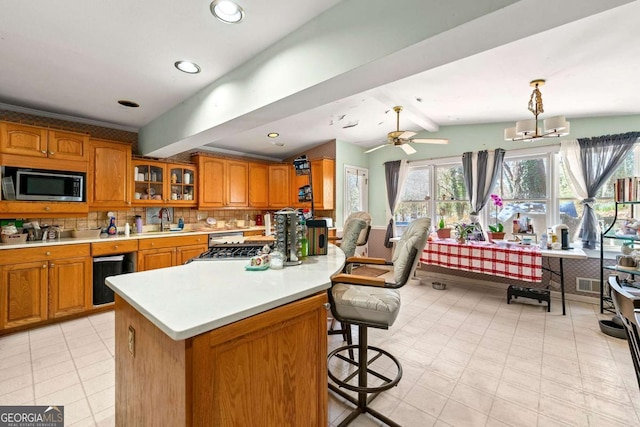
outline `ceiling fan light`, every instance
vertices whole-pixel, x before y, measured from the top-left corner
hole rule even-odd
[[[516,134],[523,136],[529,135],[535,133],[536,129],[536,121],[532,119],[528,120],[523,120],[516,122]]]

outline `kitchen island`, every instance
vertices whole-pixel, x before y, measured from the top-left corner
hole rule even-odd
[[[279,270],[245,271],[247,260],[229,261],[200,261],[181,266],[111,277],[106,282],[116,292],[116,422],[117,426],[148,425],[195,426],[232,425],[327,425],[326,328],[326,290],[330,285],[330,276],[342,269],[345,259],[341,249],[331,246],[326,256],[307,257],[302,265]]]

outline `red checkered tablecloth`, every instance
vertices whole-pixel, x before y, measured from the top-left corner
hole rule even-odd
[[[427,264],[440,266],[448,268],[475,272],[533,282],[542,282],[542,254],[536,246],[502,248],[495,245],[485,243],[481,244],[459,244],[453,241],[428,241],[419,262]]]

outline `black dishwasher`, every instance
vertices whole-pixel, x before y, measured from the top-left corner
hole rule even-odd
[[[98,257],[93,258],[93,306],[114,302],[114,292],[105,283],[105,279],[110,276],[113,276],[133,271],[133,267],[129,265],[130,261],[125,259],[125,255],[116,255],[112,256]]]

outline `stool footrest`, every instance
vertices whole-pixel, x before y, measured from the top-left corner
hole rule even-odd
[[[395,378],[390,379],[368,367],[367,368],[368,373],[377,377],[385,382],[383,385],[374,387],[373,386],[363,387],[356,386],[348,383],[359,371],[356,371],[344,379],[339,379],[336,375],[332,373],[329,365],[331,358],[336,357],[353,365],[358,366],[357,362],[339,353],[351,350],[359,349],[359,345],[348,345],[337,348],[328,354],[328,375],[338,386],[355,392],[378,393],[389,389],[395,386],[400,380],[402,376],[402,368],[398,360],[392,355],[386,351],[377,347],[371,346],[367,346],[367,350],[371,350],[378,353],[369,361],[369,363],[374,361],[384,355],[397,365],[398,373]]]

